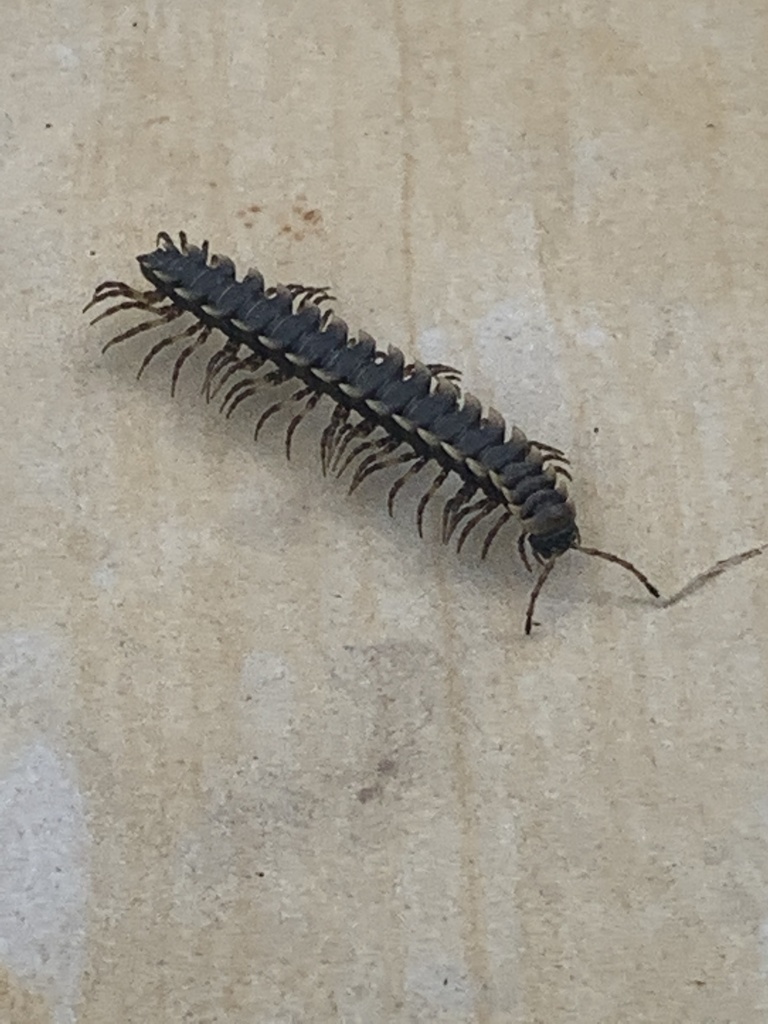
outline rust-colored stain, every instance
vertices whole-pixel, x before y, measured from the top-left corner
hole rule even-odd
[[[323,216],[319,209],[309,206],[306,195],[301,194],[296,197],[291,209],[292,216],[281,226],[280,233],[289,236],[295,240],[300,241],[304,239],[309,231],[313,229],[319,230],[323,221]],[[295,224],[297,218],[299,223]]]
[[[279,229],[279,234],[288,236],[297,241],[302,241],[313,228],[317,229],[323,224],[323,216],[320,210],[309,205],[308,198],[300,192],[292,203],[290,215],[284,218]],[[238,210],[236,216],[243,221],[243,225],[248,228],[253,228],[255,221],[255,216],[263,212],[265,208],[263,204],[254,202]]]
[[[237,216],[244,220],[244,226],[251,229],[254,225],[253,215],[258,214],[263,211],[263,205],[256,203],[252,203],[246,207],[237,211]]]

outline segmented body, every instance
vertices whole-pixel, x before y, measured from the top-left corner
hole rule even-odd
[[[407,363],[401,351],[391,346],[385,353],[365,331],[352,338],[345,322],[323,306],[331,299],[326,289],[292,285],[266,289],[261,273],[252,270],[239,282],[232,261],[219,255],[208,258],[207,242],[200,248],[188,244],[182,233],[179,247],[163,232],[153,252],[137,257],[141,271],[154,289],[141,293],[120,282],[106,282],[98,287],[90,305],[114,298],[124,298],[94,320],[128,308],[147,309],[153,317],[113,338],[104,349],[188,312],[195,318],[191,326],[156,343],[144,359],[139,375],[160,350],[185,338],[190,340],[175,362],[172,388],[186,359],[218,329],[225,337],[224,345],[209,360],[203,389],[209,399],[226,388],[222,408],[230,414],[266,383],[297,382],[298,391],[268,407],[257,422],[256,435],[269,417],[291,402],[297,410],[288,427],[287,448],[302,417],[326,395],[336,406],[320,440],[323,471],[352,472],[350,491],[375,472],[394,466],[408,467],[390,488],[388,504],[391,514],[395,496],[406,481],[432,465],[438,473],[419,503],[417,517],[420,534],[426,505],[452,473],[460,480],[458,489],[442,508],[442,537],[446,543],[460,526],[458,548],[482,521],[489,526],[481,553],[484,558],[504,523],[515,517],[520,523],[519,551],[528,569],[525,543],[544,567],[530,600],[525,629],[530,633],[534,602],[556,558],[573,547],[615,561],[631,570],[656,597],[658,592],[635,567],[616,556],[580,546],[574,506],[567,492],[567,460],[557,448],[529,440],[517,426],[508,429],[502,416],[492,408],[484,411],[478,399],[458,387],[459,372],[448,366]]]

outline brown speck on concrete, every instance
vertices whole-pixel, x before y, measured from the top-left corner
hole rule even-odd
[[[396,771],[396,762],[391,758],[382,758],[377,766],[377,772],[381,775],[394,775]]]
[[[359,790],[357,794],[358,800],[362,803],[366,803],[375,798],[381,796],[382,790],[381,786],[378,784],[374,784],[373,786],[365,787]]]

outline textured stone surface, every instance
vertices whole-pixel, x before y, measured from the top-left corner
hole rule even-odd
[[[152,247],[157,230],[184,230],[275,280],[330,284],[348,321],[423,358],[462,366],[467,387],[536,437],[568,450],[584,541],[631,557],[668,593],[715,560],[768,540],[766,8],[759,4],[458,2],[137,5],[83,2],[4,11],[0,145],[3,316],[0,421],[3,510],[0,632],[0,1020],[11,1024],[417,1022],[556,1024],[763,1021],[768,1010],[768,589],[765,558],[750,561],[664,611],[616,567],[569,555],[542,593],[534,638],[521,635],[529,584],[509,534],[481,567],[476,540],[457,558],[440,547],[434,515],[422,543],[413,528],[417,488],[404,492],[392,522],[376,477],[352,497],[320,474],[317,447],[323,417],[304,424],[286,465],[278,419],[251,445],[256,400],[227,423],[199,400],[202,360],[185,369],[176,402],[167,397],[172,356],[133,381],[146,345],[139,339],[98,357],[110,324],[87,330],[79,311],[100,279],[139,280],[133,256]]]

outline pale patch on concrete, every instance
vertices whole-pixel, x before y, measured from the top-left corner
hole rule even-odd
[[[535,300],[530,294],[521,294],[494,305],[477,323],[473,332],[478,371],[484,381],[484,393],[494,394],[494,404],[529,436],[560,446],[567,446],[571,435],[563,394],[562,365],[562,340],[544,302]]]
[[[416,998],[416,1005],[421,1001],[432,1013],[459,1013],[466,1014],[471,1011],[474,1000],[471,984],[466,967],[462,963],[431,956],[429,951],[424,950],[410,962],[406,972],[405,987],[410,996]]]
[[[768,979],[768,918],[765,918],[760,924],[758,932],[759,968],[760,974],[763,979]]]
[[[291,734],[302,715],[301,710],[297,705],[294,680],[286,664],[280,656],[268,651],[252,651],[244,662],[242,674],[242,687],[245,693],[246,706],[244,710],[253,742],[258,744],[259,755],[264,763],[279,763],[290,762],[292,754]]]
[[[417,346],[419,357],[424,363],[441,363],[446,362],[446,355],[449,351],[450,341],[444,330],[439,327],[435,326],[424,330],[419,334]]]
[[[590,310],[584,310],[580,318],[581,322],[574,329],[574,334],[580,347],[587,349],[598,351],[609,349],[611,341],[611,335],[598,321],[596,313]]]
[[[63,655],[58,637],[46,631],[16,630],[0,634],[0,744],[0,748],[7,756],[16,751],[33,736],[56,733],[68,717],[68,704],[71,691],[65,668],[67,660]]]
[[[57,1024],[74,1022],[85,955],[86,908],[88,891],[87,832],[82,798],[67,763],[42,742],[25,749],[0,779],[0,847],[3,851],[0,875],[0,959],[23,981],[44,994],[55,1009],[54,1020]]]
[[[63,70],[67,71],[75,69],[79,67],[81,62],[79,57],[68,45],[60,44],[54,44],[50,47],[50,51],[59,67]]]
[[[111,592],[118,580],[118,575],[116,567],[114,563],[108,561],[104,561],[91,573],[91,581],[94,586],[107,592]]]

